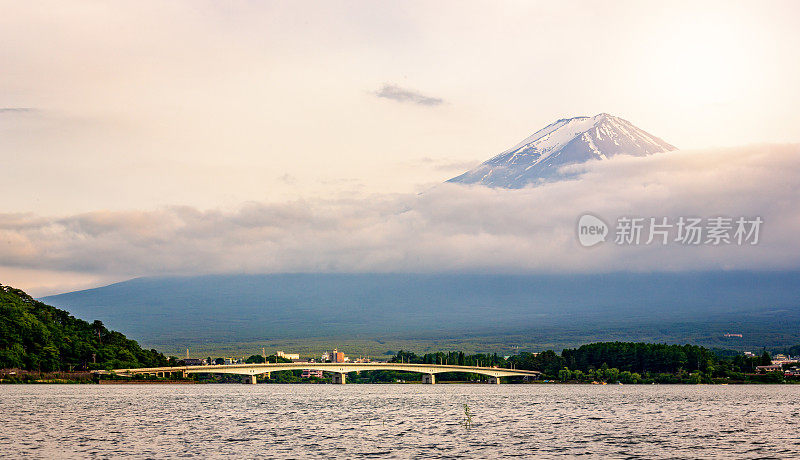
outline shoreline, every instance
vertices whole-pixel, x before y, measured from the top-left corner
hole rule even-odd
[[[244,385],[242,383],[186,380],[119,380],[115,379],[87,380],[43,379],[39,380],[13,381],[0,380],[0,386],[7,385],[146,385],[175,385],[198,384]],[[500,385],[569,385],[592,386],[643,386],[666,385],[689,386],[715,386],[766,385],[799,385],[800,381],[768,382],[751,382],[741,381],[713,383],[631,383],[627,384],[617,383],[608,383],[540,381],[538,382],[514,382],[504,383]],[[332,383],[326,382],[259,382],[258,385],[333,385]],[[366,383],[351,382],[346,385],[425,385],[419,381],[409,382],[388,382]],[[491,385],[483,382],[457,381],[436,382],[436,385]]]

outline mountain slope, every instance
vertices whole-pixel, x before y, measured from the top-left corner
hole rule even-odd
[[[538,131],[518,144],[465,173],[449,180],[448,182],[468,184],[480,184],[491,187],[512,188],[520,188],[529,184],[560,178],[559,168],[571,164],[582,163],[591,160],[604,160],[620,154],[643,156],[661,152],[676,150],[674,146],[642,130],[625,120],[602,112],[594,117],[578,117],[559,120]]]
[[[91,323],[75,318],[68,313],[33,299],[21,290],[0,285],[0,368],[19,368],[46,371],[167,365],[166,357],[154,350],[144,350],[134,341],[117,332],[107,330],[99,320]]]
[[[598,339],[675,340],[717,345],[711,338],[721,338],[725,332],[742,332],[757,345],[791,345],[800,340],[800,273],[722,273],[565,275],[376,274],[314,274],[224,275],[166,278],[141,278],[91,290],[74,292],[46,298],[48,303],[67,306],[76,314],[97,318],[150,345],[177,351],[197,343],[237,343],[270,339],[298,339],[320,337],[463,337],[522,334],[530,339],[541,337],[550,344],[570,334],[570,343],[585,343]],[[647,325],[653,334],[642,336],[640,325]]]

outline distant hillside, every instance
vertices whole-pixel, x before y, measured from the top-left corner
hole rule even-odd
[[[166,365],[166,357],[154,350],[143,350],[136,341],[128,339],[121,333],[107,330],[99,320],[91,323],[73,317],[67,312],[35,300],[20,290],[0,285],[0,368],[17,368],[46,371],[131,367]]]
[[[389,339],[416,338],[441,342],[446,338],[459,338],[447,342],[456,345],[476,337],[490,337],[493,349],[506,345],[546,346],[559,348],[601,340],[627,340],[699,344],[723,348],[786,346],[800,343],[800,273],[719,272],[672,274],[661,273],[585,275],[331,274],[221,275],[214,276],[136,279],[100,288],[48,297],[46,301],[86,317],[99,318],[151,346],[175,351],[192,346],[297,339],[327,337],[384,341]],[[743,338],[725,338],[724,333],[743,333]]]

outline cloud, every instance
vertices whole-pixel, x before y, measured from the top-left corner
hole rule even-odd
[[[417,169],[426,168],[436,171],[448,172],[459,171],[461,172],[469,170],[477,166],[480,163],[476,161],[466,161],[447,158],[439,158],[423,157],[405,163],[403,165]]]
[[[17,114],[34,112],[36,110],[28,107],[0,107],[0,114]]]
[[[174,274],[299,272],[432,272],[595,273],[622,271],[678,271],[746,269],[771,270],[800,269],[800,208],[795,195],[800,186],[800,145],[763,145],[730,149],[670,152],[644,158],[622,157],[573,167],[581,178],[513,191],[446,183],[424,194],[374,195],[366,199],[301,200],[282,203],[247,203],[235,209],[200,210],[192,207],[171,207],[147,211],[100,211],[61,217],[50,217],[27,214],[0,214],[0,265],[18,269],[113,275],[123,277]],[[759,244],[711,246],[655,245],[621,246],[609,241],[589,249],[580,246],[575,235],[577,218],[588,211],[612,224],[621,216],[666,217],[760,216],[764,221]]]
[[[384,84],[382,88],[375,92],[375,95],[380,98],[384,98],[404,103],[411,103],[424,106],[436,106],[441,105],[444,101],[440,98],[432,97],[424,95],[414,90],[405,88],[392,84]]]
[[[296,177],[290,174],[286,173],[282,175],[277,179],[283,183],[290,185],[296,185],[298,181]]]

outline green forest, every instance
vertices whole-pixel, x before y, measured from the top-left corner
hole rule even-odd
[[[99,320],[91,323],[75,318],[67,312],[37,301],[21,290],[0,284],[0,368],[16,368],[39,372],[70,371],[131,367],[168,366],[168,358],[155,350],[143,350],[136,341],[128,339],[121,333],[109,330]]]

